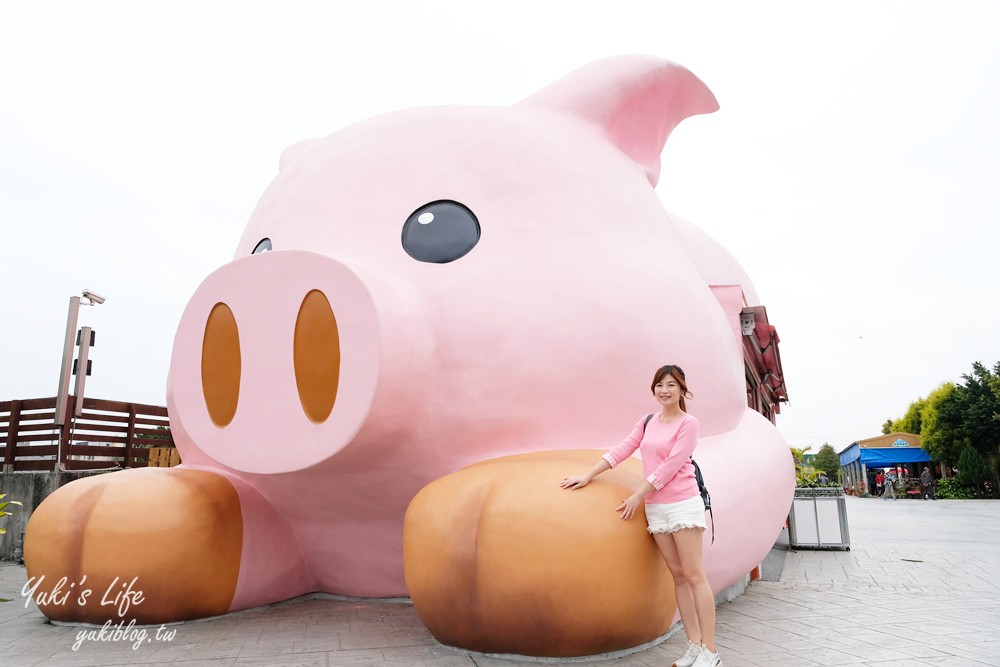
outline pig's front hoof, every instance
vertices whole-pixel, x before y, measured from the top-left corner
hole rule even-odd
[[[582,489],[571,491],[560,488],[561,479],[589,470],[602,452],[576,450],[510,456],[478,463],[431,483],[415,495],[404,520],[404,563],[406,583],[417,613],[436,638],[444,644],[487,653],[507,653],[536,656],[582,656],[626,649],[653,641],[668,630],[676,609],[672,582],[653,539],[648,535],[643,511],[624,522],[614,510],[643,481],[641,464],[630,459]]]
[[[242,545],[242,520],[237,492],[226,478],[207,471],[165,468],[127,470],[74,481],[49,496],[33,513],[26,531],[25,556],[28,578],[27,588],[43,613],[53,621],[99,623],[135,620],[139,624],[161,623],[221,614],[229,610],[236,588]]]

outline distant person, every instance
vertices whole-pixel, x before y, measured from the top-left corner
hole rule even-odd
[[[881,496],[883,500],[887,500],[890,494],[894,500],[898,500],[895,493],[895,475],[891,470],[890,473],[884,477],[884,490]]]
[[[927,500],[936,500],[934,493],[933,481],[933,477],[929,470],[929,468],[925,466],[920,476],[920,479],[922,487],[922,499]]]
[[[819,477],[819,483],[825,486],[829,483],[829,479],[826,474],[826,473],[821,471]]]
[[[883,471],[879,470],[876,474],[875,478],[876,490],[876,496],[884,496],[884,490],[885,476]]]

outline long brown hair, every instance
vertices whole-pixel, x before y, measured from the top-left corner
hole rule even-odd
[[[685,398],[693,398],[687,387],[684,371],[679,366],[673,365],[666,365],[661,367],[655,372],[653,380],[650,387],[651,393],[655,393],[655,387],[668,375],[672,376],[676,381],[681,392],[679,402],[679,406],[682,411],[686,412]]]

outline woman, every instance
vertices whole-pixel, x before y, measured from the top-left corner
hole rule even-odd
[[[582,488],[603,472],[617,465],[639,449],[641,454],[646,481],[616,508],[622,520],[630,520],[640,505],[644,503],[648,527],[674,579],[677,604],[688,641],[688,651],[674,663],[674,667],[722,667],[715,643],[715,610],[714,597],[702,566],[703,532],[706,528],[705,511],[690,458],[697,443],[698,421],[686,412],[685,398],[690,397],[683,370],[676,365],[666,365],[656,370],[650,390],[661,406],[660,414],[647,421],[647,416],[640,419],[628,437],[610,451],[585,475],[565,478],[561,483],[561,488],[574,490]]]
[[[890,494],[894,500],[897,500],[895,493],[895,485],[896,477],[894,472],[890,470],[890,471],[884,478],[882,499],[887,500]]]

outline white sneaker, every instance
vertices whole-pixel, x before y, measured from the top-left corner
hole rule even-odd
[[[692,667],[722,667],[723,665],[718,653],[712,653],[707,647],[702,646],[700,651]]]
[[[696,660],[701,653],[703,648],[701,644],[688,640],[688,648],[684,655],[678,659],[673,663],[673,667],[692,667],[695,663]]]

